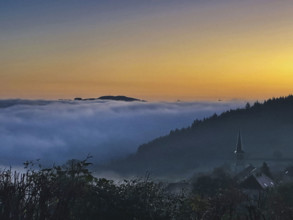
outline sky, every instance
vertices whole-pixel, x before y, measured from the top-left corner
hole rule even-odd
[[[0,0],[0,99],[16,98],[35,99],[52,99],[82,97],[98,97],[102,95],[125,95],[153,101],[174,101],[179,99],[185,101],[229,99],[259,100],[292,94],[293,74],[293,2],[288,0],[179,0],[52,0],[48,1],[26,0]]]

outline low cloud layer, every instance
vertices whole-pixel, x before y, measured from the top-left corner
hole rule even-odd
[[[244,102],[221,102],[165,103],[98,101],[89,101],[85,102],[71,101],[36,101],[14,100],[0,100],[0,146],[1,150],[0,159],[1,164],[17,165],[27,160],[41,159],[42,163],[63,162],[69,159],[76,158],[82,159],[89,154],[93,156],[93,162],[100,163],[135,152],[140,145],[162,135],[168,134],[171,129],[180,128],[188,126],[197,118],[201,118],[233,108],[243,106]]]

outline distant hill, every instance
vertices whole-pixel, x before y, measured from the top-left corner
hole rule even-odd
[[[208,118],[201,120],[195,120],[192,125],[186,128],[173,130],[167,135],[156,139],[139,147],[138,151],[134,154],[124,159],[114,161],[105,168],[126,174],[143,174],[148,171],[155,175],[177,173],[190,172],[198,168],[205,168],[214,164],[232,161],[237,139],[237,132],[241,130],[244,149],[246,156],[249,160],[278,160],[283,159],[287,161],[293,160],[293,96],[291,96],[270,99],[261,104],[257,102],[251,107],[248,103],[244,108],[226,111],[220,115],[215,114]]]
[[[87,99],[80,98],[76,98],[73,100],[80,101],[84,101],[101,100],[106,100],[123,101],[131,102],[134,101],[138,101],[145,102],[145,100],[142,100],[138,99],[125,96],[102,96],[98,98],[85,98]]]
[[[129,101],[127,102],[136,101],[145,101],[143,100],[138,99],[125,96],[102,96],[97,99],[104,100],[108,100],[123,101]]]

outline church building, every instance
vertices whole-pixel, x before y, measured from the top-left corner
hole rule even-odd
[[[241,134],[239,130],[239,132],[237,141],[236,150],[234,152],[236,161],[235,162],[235,171],[238,172],[243,169],[244,169],[245,165],[244,162],[245,164],[245,152],[243,150],[242,145]]]

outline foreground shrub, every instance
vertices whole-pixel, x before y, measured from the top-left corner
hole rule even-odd
[[[184,199],[182,196],[178,196],[172,195],[166,191],[162,184],[151,182],[149,178],[132,180],[126,180],[119,184],[114,184],[111,180],[95,178],[88,168],[90,164],[87,159],[81,161],[75,160],[68,161],[64,166],[54,166],[51,168],[43,168],[40,166],[36,169],[34,163],[25,163],[26,172],[22,174],[9,170],[5,170],[0,173],[0,219],[27,219],[31,220],[38,219],[44,220],[49,219],[59,220],[72,219],[178,219]]]

